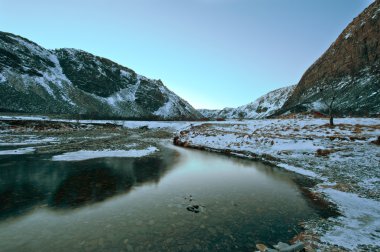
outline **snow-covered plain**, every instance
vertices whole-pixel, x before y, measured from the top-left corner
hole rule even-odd
[[[337,205],[342,214],[339,218],[330,220],[331,224],[328,230],[320,234],[321,242],[338,245],[350,250],[357,250],[359,245],[375,246],[375,250],[380,248],[380,146],[372,143],[380,134],[380,119],[372,118],[340,118],[335,120],[335,127],[329,127],[327,119],[284,119],[237,121],[231,121],[220,123],[207,123],[190,126],[178,133],[177,144],[189,147],[197,148],[226,153],[237,156],[266,161],[285,169],[317,179],[320,183],[315,189],[316,193],[321,193]]]

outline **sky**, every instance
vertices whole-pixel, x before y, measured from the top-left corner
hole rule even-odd
[[[374,0],[131,0],[0,0],[0,30],[25,37],[48,49],[63,48],[77,48],[112,60],[150,78],[162,80],[167,87],[186,100],[196,108],[221,109],[225,107],[237,107],[251,102],[270,91],[297,83],[307,69],[332,43],[349,23]]]

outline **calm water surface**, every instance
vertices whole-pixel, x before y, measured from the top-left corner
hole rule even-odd
[[[73,162],[51,162],[51,156],[24,155],[20,156],[0,156],[0,251],[253,251],[256,243],[274,244],[280,241],[286,242],[300,230],[298,225],[301,221],[326,215],[325,211],[304,196],[295,182],[299,177],[263,164],[204,152],[176,148],[162,150],[159,156],[155,156],[135,159],[129,158],[107,158]],[[190,206],[196,206],[199,213],[192,212]]]

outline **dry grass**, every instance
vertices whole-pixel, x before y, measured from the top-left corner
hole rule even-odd
[[[330,155],[330,154],[335,152],[338,150],[330,149],[317,149],[316,154],[316,156],[322,157],[326,157]]]
[[[380,145],[380,136],[378,136],[377,140],[370,142],[376,145]]]

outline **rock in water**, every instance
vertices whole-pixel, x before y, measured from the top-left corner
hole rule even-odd
[[[256,248],[261,252],[265,252],[267,250],[267,246],[266,246],[263,244],[256,244]]]

